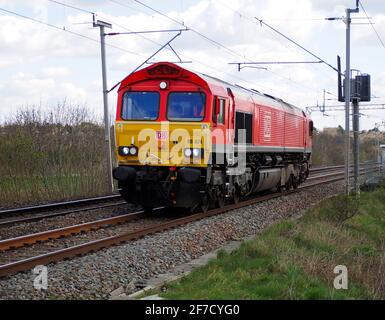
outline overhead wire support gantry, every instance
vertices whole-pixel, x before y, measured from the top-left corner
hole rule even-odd
[[[255,67],[255,65],[263,65],[282,64],[314,64],[323,63],[323,61],[319,60],[317,61],[273,61],[269,62],[265,61],[257,62],[237,62],[227,63],[230,65],[238,65],[238,71],[245,68],[254,68],[266,70],[268,68],[260,67]]]
[[[136,34],[159,33],[174,32],[181,32],[190,30],[187,28],[183,28],[185,29],[174,29],[156,30],[139,31],[123,32],[114,32],[104,34],[107,36],[123,35]]]
[[[256,17],[254,18],[257,20],[258,20],[261,26],[265,26],[271,30],[278,34],[306,52],[326,65],[338,73],[340,71],[329,63],[324,60],[317,55],[312,52],[292,39],[281,32],[264,21],[263,20]]]
[[[171,47],[171,42],[175,40],[176,38],[182,34],[182,32],[190,30],[191,29],[186,28],[184,29],[178,29],[166,30],[154,31],[155,32],[173,32],[177,31],[179,32],[175,35],[168,41],[164,44],[154,53],[138,66],[129,74],[133,73],[149,62],[150,60],[166,47],[169,47],[172,52],[176,55],[179,60],[173,63],[191,63],[191,61],[183,61],[172,46]],[[122,34],[126,34],[145,33],[149,33],[153,31],[140,31],[139,32],[117,33],[110,33],[105,34],[105,36],[112,35],[112,36]],[[117,82],[112,88],[108,90],[108,93],[114,90],[121,82]]]

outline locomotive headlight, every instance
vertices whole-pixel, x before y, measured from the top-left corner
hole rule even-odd
[[[137,154],[138,149],[135,147],[131,147],[129,150],[130,155],[134,156],[135,155]]]
[[[119,147],[119,154],[122,156],[134,156],[138,154],[138,148],[134,146],[128,147],[130,146],[123,146]]]
[[[124,155],[128,155],[130,152],[130,148],[128,147],[122,147],[121,150],[121,154]]]
[[[184,149],[184,156],[188,158],[190,158],[192,155],[194,158],[198,158],[202,157],[203,152],[202,151],[200,148],[191,148],[193,149],[187,148],[189,149]]]
[[[192,154],[192,150],[190,149],[184,149],[184,153],[185,157],[191,157]]]
[[[193,157],[197,158],[200,157],[201,153],[201,150],[197,148],[194,148],[192,151]]]

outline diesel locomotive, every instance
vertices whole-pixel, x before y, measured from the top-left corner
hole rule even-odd
[[[166,62],[159,62],[131,74],[122,81],[119,87],[115,128],[117,166],[113,171],[113,176],[117,180],[122,197],[129,203],[141,204],[147,211],[158,205],[206,210],[214,206],[223,207],[227,201],[234,202],[256,192],[273,189],[278,190],[296,188],[308,177],[311,157],[313,122],[304,111],[276,97],[226,82],[207,75],[191,71],[174,64]]]

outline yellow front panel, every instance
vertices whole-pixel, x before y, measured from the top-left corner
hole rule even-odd
[[[142,121],[121,121],[116,123],[115,128],[117,149],[116,154],[119,165],[141,165],[164,166],[185,166],[206,167],[208,162],[211,151],[211,140],[210,127],[209,123],[195,122],[164,122]],[[139,153],[134,156],[122,156],[118,154],[118,146],[135,146],[139,149]],[[204,150],[202,158],[186,157],[183,150],[187,148],[196,148]]]

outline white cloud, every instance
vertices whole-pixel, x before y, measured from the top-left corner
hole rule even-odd
[[[58,77],[42,77],[36,78],[31,75],[20,72],[12,76],[8,84],[0,86],[0,96],[2,96],[2,104],[0,110],[0,114],[3,120],[11,116],[18,108],[27,106],[38,105],[42,105],[43,109],[51,107],[55,105],[59,102],[65,99],[76,104],[82,104],[89,103],[99,105],[99,97],[95,97],[89,94],[89,91],[84,88],[79,87],[70,82],[63,82],[55,80]]]
[[[371,25],[358,25],[353,27],[352,34],[352,38],[355,42],[355,44],[362,46],[378,46],[380,43],[378,38],[376,34]],[[369,16],[372,17],[371,21],[374,27],[381,38],[385,41],[385,14],[374,14]],[[368,23],[367,20],[364,20],[359,23]]]
[[[79,103],[84,103],[87,101],[88,95],[87,91],[83,88],[78,87],[72,83],[68,82],[67,82],[59,86],[62,88],[62,94],[66,97],[73,101],[79,101]]]
[[[21,72],[12,76],[10,81],[8,85],[8,92],[10,93],[17,94],[30,97],[37,96],[41,96],[44,92],[48,92],[54,88],[55,84],[55,80],[52,78],[35,78],[28,75],[22,72]]]
[[[182,8],[173,1],[165,1],[163,6],[146,1],[175,19],[181,19],[196,31],[225,45],[228,50],[205,39],[192,30],[185,32],[171,44],[183,60],[192,60],[193,64],[186,64],[182,66],[272,94],[302,107],[322,103],[322,92],[324,88],[329,91],[336,92],[335,72],[324,65],[267,65],[268,71],[247,68],[238,73],[236,66],[227,65],[236,61],[305,61],[316,60],[278,35],[254,22],[254,16],[259,17],[335,65],[335,54],[343,55],[345,25],[341,22],[311,21],[307,19],[344,15],[344,6],[352,6],[352,1],[310,0],[287,1],[281,0],[235,0],[230,2],[223,0],[195,0]],[[0,93],[2,97],[2,108],[0,113],[23,104],[44,100],[56,102],[66,97],[84,102],[96,110],[101,110],[101,89],[100,48],[98,43],[30,21],[12,16],[0,15]],[[108,43],[137,54],[132,54],[107,46],[108,82],[110,87],[120,80],[169,40],[175,33],[157,33],[142,35],[124,35],[106,38]],[[98,12],[101,19],[105,18],[113,23],[113,31],[142,30],[180,28],[181,26],[142,7],[142,12],[137,12],[104,0],[91,1],[66,1],[66,3]],[[23,8],[23,13],[97,40],[100,34],[88,24],[77,24],[91,21],[91,15],[55,5],[42,0],[31,2],[0,0],[1,5],[18,12]],[[368,68],[368,72],[373,72],[373,90],[384,99],[385,86],[383,73],[385,62],[367,59],[358,55],[358,50],[353,50],[356,54],[353,61],[358,68]],[[369,26],[364,27],[356,26],[352,35],[352,48],[364,48],[372,58],[378,50],[378,41]],[[385,9],[379,10],[382,1],[369,0],[364,2],[380,34],[385,40]],[[169,48],[168,47],[152,60],[156,61],[177,59]],[[319,117],[320,124],[343,123],[343,114],[333,119]],[[112,92],[109,103],[114,107],[116,94]],[[231,9],[238,10],[242,15],[235,13]]]
[[[41,73],[43,77],[53,77],[57,78],[66,77],[70,76],[72,73],[70,69],[65,67],[46,67],[48,68],[43,68]]]

